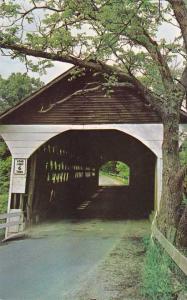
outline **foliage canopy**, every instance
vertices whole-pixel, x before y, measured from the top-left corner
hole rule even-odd
[[[13,73],[6,79],[5,79],[0,76],[0,112],[1,112],[13,106],[17,103],[21,101],[22,99],[30,94],[42,86],[44,84],[38,79],[32,78],[30,77],[26,74],[17,73]]]
[[[25,4],[21,1],[3,1],[0,5],[0,17],[2,30],[0,34],[0,46],[2,53],[9,54],[13,58],[17,57],[26,63],[28,67],[35,71],[42,70],[51,65],[51,61],[59,61],[71,63],[80,67],[90,67],[98,71],[104,72],[111,76],[121,77],[135,85],[141,90],[146,88],[147,94],[154,92],[157,101],[162,105],[166,97],[168,101],[168,83],[180,81],[182,62],[186,62],[186,53],[180,30],[173,41],[158,36],[159,27],[164,23],[172,23],[174,27],[178,26],[173,16],[173,1],[125,0],[121,1],[117,0],[85,0],[81,1],[77,0],[64,1],[54,0],[47,1],[31,0]],[[41,58],[36,64],[31,60],[30,56]],[[181,61],[180,67],[176,65],[176,61]],[[181,8],[186,9],[185,2]],[[179,105],[181,105],[182,97],[180,97]],[[157,103],[153,104],[157,107]]]

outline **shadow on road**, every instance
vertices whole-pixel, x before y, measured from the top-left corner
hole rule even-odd
[[[49,214],[48,219],[90,219],[113,220],[129,220],[127,219],[135,220],[148,218],[149,212],[142,203],[133,197],[131,197],[130,186],[116,186],[114,187],[99,187],[93,194],[88,197],[82,197],[81,201],[77,203],[74,199],[70,199],[66,202],[62,200],[61,204],[58,208],[54,208],[53,214]]]

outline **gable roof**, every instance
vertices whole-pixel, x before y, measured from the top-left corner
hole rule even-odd
[[[43,93],[48,89],[52,87],[52,86],[65,78],[69,75],[74,68],[75,67],[72,67],[57,77],[55,78],[51,81],[34,92],[30,95],[21,100],[20,102],[16,104],[12,107],[8,109],[4,112],[0,114],[0,120],[4,118],[6,116],[18,109],[20,107],[36,98],[36,97],[41,95]]]
[[[100,75],[95,76],[92,71],[88,70],[79,77],[72,79],[72,70],[76,67],[73,67],[47,84],[43,87],[28,97],[23,100],[12,108],[5,112],[0,117],[0,123],[3,124],[91,124],[114,123],[161,123],[161,120],[157,113],[151,108],[132,86],[121,84],[121,86],[113,87],[113,91],[106,97],[106,92],[98,86],[102,81]],[[181,122],[187,123],[187,114],[181,112]],[[85,86],[89,86],[86,93],[84,91]]]

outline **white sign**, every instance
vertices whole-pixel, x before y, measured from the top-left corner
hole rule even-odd
[[[17,159],[18,158],[14,159],[14,174],[17,175],[25,175],[26,173],[26,159],[19,159],[21,158]]]
[[[24,175],[19,176],[14,174],[13,176],[12,185],[12,193],[25,193],[26,187],[26,176]]]

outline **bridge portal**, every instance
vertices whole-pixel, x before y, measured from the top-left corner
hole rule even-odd
[[[91,215],[97,217],[130,218],[147,217],[153,209],[159,209],[159,204],[162,187],[162,151],[163,127],[159,115],[129,83],[119,81],[111,87],[102,74],[94,74],[92,70],[87,70],[81,75],[76,78],[72,76],[72,70],[69,70],[0,116],[0,133],[7,145],[12,155],[12,165],[8,206],[8,212],[18,210],[23,213],[25,224],[30,224],[37,221],[57,217],[61,218],[84,215],[80,208],[85,206]],[[130,185],[111,190],[98,186],[99,168],[109,160],[122,161],[130,167]],[[186,132],[187,115],[181,111],[181,130]]]

